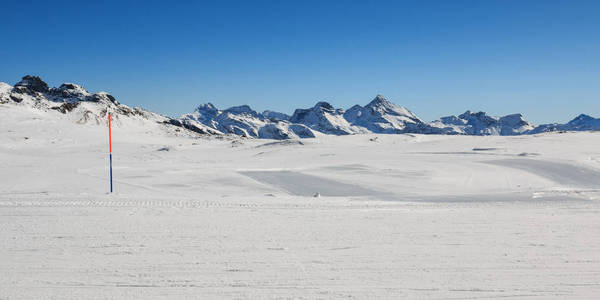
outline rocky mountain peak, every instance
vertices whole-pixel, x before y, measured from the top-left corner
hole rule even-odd
[[[240,105],[242,106],[237,106],[231,107],[223,111],[224,113],[239,114],[244,114],[259,118],[259,114],[250,107],[251,106],[245,105]]]
[[[262,112],[262,114],[265,118],[275,120],[284,120],[286,121],[290,119],[290,116],[286,114],[274,111],[268,110],[266,110]]]
[[[492,117],[488,115],[484,112],[483,111],[475,112],[470,111],[472,110],[467,110],[466,112],[458,116],[458,118],[465,120],[470,124],[480,123],[484,123],[485,126],[488,126],[496,122],[497,122],[497,118]]]
[[[42,80],[39,76],[37,76],[25,75],[17,84],[16,82],[15,87],[23,87],[27,88],[32,91],[43,93],[47,93],[49,91],[49,87],[47,83]]]
[[[386,99],[383,95],[379,94],[366,106],[377,106],[388,105],[392,103]]]
[[[216,108],[212,103],[208,102],[209,103],[204,103],[199,105],[196,109],[196,111],[216,110]]]
[[[331,112],[335,111],[335,108],[329,103],[324,101],[320,101],[319,103],[318,101],[314,107],[315,109],[319,109],[319,110]]]
[[[83,101],[92,95],[80,85],[72,83],[64,83],[57,88],[50,89],[49,93],[54,96],[58,96],[63,98]]]

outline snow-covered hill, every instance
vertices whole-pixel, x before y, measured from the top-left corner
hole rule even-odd
[[[9,109],[32,110],[38,114],[43,114],[51,118],[65,118],[77,124],[91,124],[95,125],[106,124],[107,120],[107,114],[110,113],[114,126],[136,126],[143,128],[181,132],[190,133],[194,132],[203,134],[216,133],[204,125],[192,126],[186,126],[182,123],[165,116],[137,107],[132,108],[119,103],[113,96],[105,92],[91,93],[80,85],[69,83],[65,83],[56,88],[50,88],[40,77],[27,75],[20,81],[13,86],[5,83],[0,83],[0,105],[4,108]]]

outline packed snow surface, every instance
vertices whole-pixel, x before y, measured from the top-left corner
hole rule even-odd
[[[476,299],[594,299],[600,292],[600,132],[505,136],[453,136],[449,135],[373,134],[336,136],[319,135],[312,139],[280,141],[252,139],[223,135],[193,136],[142,118],[119,118],[112,130],[115,193],[108,194],[108,138],[105,124],[73,122],[68,114],[0,103],[0,285],[0,299]]]

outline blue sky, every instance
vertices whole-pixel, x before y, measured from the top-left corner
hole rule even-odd
[[[39,75],[51,85],[67,82],[79,83],[91,91],[105,90],[127,105],[140,106],[172,116],[190,112],[200,103],[211,102],[222,108],[247,103],[257,110],[270,109],[290,113],[296,108],[309,107],[322,100],[328,101],[337,107],[348,108],[354,104],[366,104],[379,93],[410,109],[425,120],[433,120],[445,115],[461,113],[468,109],[486,111],[494,116],[520,112],[533,123],[567,121],[581,112],[600,117],[600,1],[452,1],[213,1],[126,1],[62,2],[10,1],[2,4],[0,80],[12,84],[25,74]]]

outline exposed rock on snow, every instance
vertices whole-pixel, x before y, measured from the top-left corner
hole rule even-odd
[[[67,102],[90,101],[94,101],[94,99],[91,99],[92,94],[91,94],[80,85],[75,84],[71,83],[65,83],[58,87],[59,88],[54,88],[50,89],[49,93],[51,96],[50,100],[61,102]]]
[[[200,134],[213,134],[217,135],[222,133],[218,131],[208,127],[201,123],[193,121],[194,120],[182,120],[170,119],[163,121],[163,123],[168,124],[174,125],[175,126],[184,128]]]
[[[278,146],[301,146],[305,145],[302,141],[298,140],[280,140],[282,141],[269,142],[259,145],[255,146],[255,148],[271,147]]]

